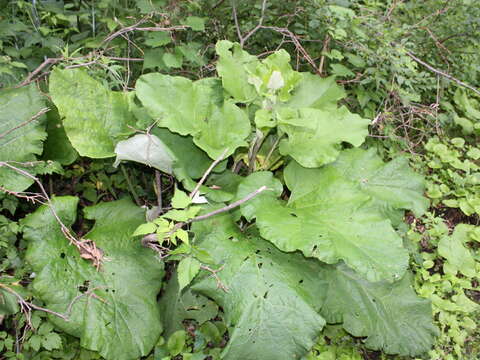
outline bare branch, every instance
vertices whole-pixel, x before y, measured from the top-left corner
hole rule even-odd
[[[193,198],[199,190],[212,170],[223,160],[228,151],[227,147],[222,153],[209,167],[205,172],[200,180],[197,184],[194,189],[190,194],[188,197]]]
[[[30,83],[35,76],[39,73],[46,67],[54,64],[62,60],[64,58],[48,58],[37,67],[33,72],[29,74],[25,80],[20,83],[17,87],[21,87],[26,85]]]
[[[86,239],[79,240],[74,236],[72,234],[68,228],[62,221],[58,215],[49,196],[40,180],[38,178],[24,170],[12,165],[8,162],[2,161],[0,163],[0,167],[6,167],[34,181],[40,189],[41,193],[36,196],[31,196],[33,195],[26,196],[19,192],[19,197],[26,198],[31,201],[35,201],[41,199],[39,203],[48,206],[52,214],[58,223],[63,234],[69,241],[72,244],[79,250],[81,257],[92,261],[97,270],[99,269],[103,256],[103,251],[95,246],[93,241]],[[5,190],[2,188],[1,190],[13,195],[17,194],[13,191]]]
[[[415,61],[428,69],[433,72],[448,79],[453,81],[459,85],[468,89],[469,89],[474,92],[478,95],[480,95],[480,90],[479,90],[472,86],[458,79],[447,73],[437,69],[433,67],[427,63],[417,57],[412,53],[406,50],[406,54]]]
[[[224,207],[203,215],[200,215],[185,222],[184,224],[186,224],[199,221],[204,220],[210,217],[226,212],[235,208],[250,200],[258,195],[264,191],[267,190],[267,186],[263,186],[249,194],[243,198],[232,203]]]
[[[178,30],[184,30],[190,27],[185,25],[169,27],[161,27],[157,26],[153,27],[140,27],[140,25],[148,21],[147,17],[143,19],[133,25],[123,28],[106,37],[102,43],[105,44],[109,42],[115,38],[129,32],[136,31],[153,31],[151,32],[160,31],[169,31],[167,32]]]

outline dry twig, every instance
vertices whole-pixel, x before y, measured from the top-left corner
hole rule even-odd
[[[204,173],[202,177],[195,187],[193,191],[190,193],[189,197],[192,198],[196,195],[200,188],[203,184],[208,176],[215,167],[223,160],[226,155],[229,149],[225,149],[222,153],[209,167]]]
[[[433,67],[427,63],[417,57],[412,53],[406,50],[406,54],[415,61],[428,69],[433,72],[448,79],[453,81],[459,85],[468,89],[469,89],[474,92],[478,95],[480,95],[480,90],[479,90],[472,86],[458,79],[447,73],[437,69]]]
[[[27,195],[24,193],[7,190],[2,188],[1,190],[18,197],[25,198],[30,201],[39,203],[48,206],[54,217],[58,223],[63,234],[69,241],[73,245],[78,249],[82,258],[91,260],[98,271],[103,259],[103,253],[101,249],[97,248],[93,241],[86,239],[77,239],[72,234],[68,228],[62,221],[58,215],[49,196],[40,180],[38,178],[24,170],[12,165],[11,162],[0,161],[0,167],[6,167],[34,181],[38,186],[40,190],[40,193],[35,195]]]

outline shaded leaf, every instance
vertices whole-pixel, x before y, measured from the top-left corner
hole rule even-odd
[[[164,289],[164,292],[159,302],[160,311],[162,314],[162,318],[164,326],[164,337],[168,338],[175,331],[184,329],[183,320],[196,320],[200,325],[216,316],[218,312],[218,305],[212,301],[198,293],[194,293],[188,288],[180,292],[177,273],[173,272],[171,277]]]
[[[142,246],[139,241],[135,241],[130,237],[136,227],[144,222],[144,211],[126,199],[90,207],[85,210],[85,219],[96,220],[95,227],[84,237],[93,241],[103,252],[104,261],[98,271],[90,262],[81,258],[77,249],[64,237],[58,224],[48,207],[43,206],[22,221],[24,228],[24,238],[29,242],[26,258],[37,275],[32,284],[33,291],[46,305],[50,309],[65,314],[71,306],[70,322],[51,315],[50,320],[61,330],[80,339],[81,346],[98,352],[107,359],[136,359],[149,353],[157,341],[162,331],[156,297],[161,285],[163,274],[163,265],[152,252]],[[68,227],[75,221],[78,199],[74,197],[60,197],[53,200],[53,205],[58,215]]]
[[[57,109],[53,107],[47,114],[47,131],[48,135],[44,145],[44,150],[42,156],[43,159],[56,161],[63,165],[71,165],[78,157],[78,152],[74,149],[67,136]]]

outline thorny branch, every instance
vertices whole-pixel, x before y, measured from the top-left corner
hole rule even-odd
[[[11,165],[11,163],[2,161],[0,164],[0,168],[5,167],[33,180],[38,186],[40,190],[40,193],[34,194],[11,191],[3,188],[0,189],[12,195],[48,206],[54,217],[58,223],[63,234],[70,242],[73,245],[78,249],[82,258],[92,261],[93,264],[98,270],[103,259],[103,251],[99,248],[97,248],[94,242],[88,239],[77,239],[72,234],[68,228],[62,221],[58,215],[49,196],[40,180],[28,172],[15,166]]]

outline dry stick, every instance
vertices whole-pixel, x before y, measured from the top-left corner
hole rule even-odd
[[[208,218],[230,210],[237,207],[250,200],[264,191],[267,190],[267,186],[263,186],[249,194],[243,198],[232,203],[222,208],[218,209],[206,214],[198,216],[185,222],[184,225],[187,224],[207,219]]]
[[[188,28],[189,26],[184,25],[169,27],[138,27],[138,24],[139,25],[146,22],[148,20],[142,19],[141,21],[131,26],[123,28],[105,38],[102,43],[103,44],[110,42],[111,40],[128,32],[137,31],[168,31],[183,30]]]
[[[163,206],[162,201],[162,194],[161,177],[161,173],[159,170],[155,170],[155,176],[157,191],[157,203],[159,211],[161,212]]]
[[[261,16],[257,25],[251,30],[242,38],[240,38],[240,44],[243,49],[243,47],[244,43],[256,32],[262,27],[265,13],[266,7],[266,0],[263,0],[262,5],[261,12]]]
[[[48,58],[39,66],[31,73],[30,73],[24,81],[17,86],[21,87],[30,83],[34,76],[38,74],[41,70],[47,66],[54,64],[62,60],[64,58]]]
[[[0,283],[0,288],[4,289],[8,292],[12,294],[16,297],[18,302],[21,306],[23,309],[24,305],[28,309],[32,308],[36,310],[42,311],[59,317],[66,321],[69,321],[68,317],[63,314],[44,308],[28,302],[19,294],[15,291],[9,287],[5,285]]]
[[[12,165],[7,162],[0,162],[0,167],[6,167],[24,176],[33,180],[39,187],[42,193],[38,196],[44,198],[45,204],[50,210],[54,217],[58,223],[63,234],[70,242],[72,244],[77,247],[82,257],[86,254],[90,256],[90,258],[96,266],[100,264],[101,258],[95,244],[91,245],[91,241],[81,241],[76,239],[71,233],[67,226],[62,222],[60,218],[56,212],[49,196],[40,180],[36,177],[29,173]],[[33,197],[30,197],[30,200],[33,200]],[[10,192],[11,194],[15,194],[14,192]]]
[[[190,194],[188,197],[193,198],[199,190],[212,170],[223,160],[226,155],[228,151],[227,147],[222,153],[209,167],[205,172],[200,180],[197,184],[194,189]]]
[[[406,54],[413,59],[413,60],[422,65],[431,71],[446,78],[455,82],[459,85],[466,88],[471,90],[477,94],[478,95],[480,95],[480,90],[479,90],[472,86],[456,78],[451,75],[440,70],[436,69],[427,63],[423,61],[410,52],[406,50]]]
[[[223,284],[217,273],[224,269],[224,265],[223,265],[218,269],[213,269],[208,266],[204,265],[200,265],[200,268],[209,272],[210,272],[215,279],[217,284],[217,288],[222,289],[223,291],[228,293],[229,289],[226,285]]]
[[[47,107],[42,109],[39,112],[34,115],[28,120],[18,125],[13,128],[8,130],[0,135],[0,139],[4,138],[6,136],[14,131],[27,125],[33,121],[37,120],[40,117],[46,113],[51,109]]]
[[[325,53],[326,53],[331,39],[329,35],[326,35],[326,36],[323,43],[322,54],[320,61],[320,63],[318,69],[320,75],[322,75],[325,62],[325,57],[326,59]]]
[[[318,75],[320,75],[319,69],[317,67],[314,61],[300,43],[297,36],[288,29],[286,28],[282,28],[271,26],[261,26],[262,29],[269,29],[280,33],[283,35],[290,37],[290,38],[294,44],[297,50],[301,52],[306,61],[310,64]]]
[[[0,283],[0,288],[4,289],[8,292],[14,295],[23,309],[24,305],[28,309],[32,308],[33,309],[45,312],[59,317],[68,322],[73,309],[73,305],[82,297],[87,295],[91,295],[103,302],[106,302],[92,292],[101,287],[96,287],[92,289],[78,295],[74,298],[72,300],[67,307],[67,310],[65,314],[62,314],[46,308],[41,307],[32,303],[28,302],[19,294],[15,291],[9,287],[5,285]]]

